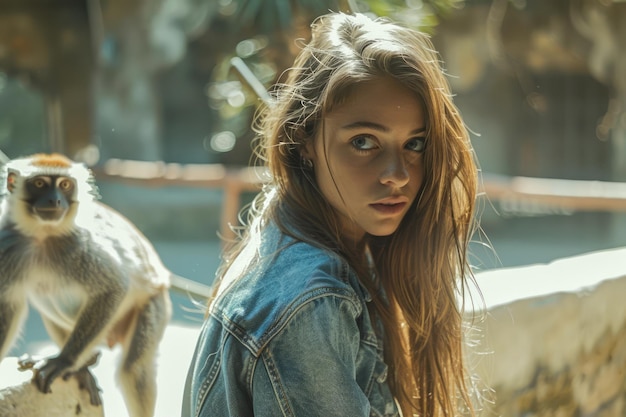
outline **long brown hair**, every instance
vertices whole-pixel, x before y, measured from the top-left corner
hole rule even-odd
[[[318,190],[310,168],[303,164],[301,153],[304,147],[320,131],[325,115],[344,100],[359,83],[381,76],[391,76],[415,93],[425,107],[427,145],[424,154],[424,181],[418,197],[395,232],[385,237],[368,236],[367,240],[377,275],[386,295],[385,301],[376,297],[372,313],[380,316],[385,328],[385,352],[390,371],[390,385],[406,416],[416,415],[432,417],[457,415],[460,401],[469,414],[473,415],[463,356],[463,318],[459,301],[468,280],[472,277],[467,258],[468,243],[475,227],[474,211],[477,185],[477,169],[467,131],[455,106],[437,54],[427,35],[381,19],[373,20],[365,16],[331,13],[317,19],[312,26],[312,39],[303,48],[285,78],[272,92],[273,100],[260,111],[256,126],[259,136],[258,155],[267,165],[272,178],[264,191],[258,195],[249,213],[251,223],[239,242],[223,257],[225,261],[218,273],[218,282],[258,228],[268,221],[274,221],[283,232],[339,254],[351,265],[372,294],[379,293],[375,282],[367,278],[370,272],[362,248],[355,248],[342,240],[339,218]]]

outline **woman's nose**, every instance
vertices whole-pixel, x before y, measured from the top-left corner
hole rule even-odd
[[[402,152],[390,151],[384,156],[380,178],[380,182],[386,185],[390,185],[398,187],[402,187],[407,184],[410,178],[407,163]]]

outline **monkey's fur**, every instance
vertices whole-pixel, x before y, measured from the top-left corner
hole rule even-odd
[[[95,360],[98,346],[121,344],[123,353],[118,371],[120,384],[131,417],[153,417],[156,397],[156,371],[155,354],[172,312],[169,292],[170,272],[164,267],[152,245],[129,221],[112,209],[97,201],[97,194],[91,173],[86,167],[57,154],[38,154],[29,157],[12,160],[3,167],[3,176],[6,182],[0,208],[0,361],[4,357],[19,332],[26,314],[28,302],[40,313],[49,336],[61,349],[59,354],[35,364],[33,383],[43,392],[49,392],[53,379],[75,374],[90,392],[92,404],[100,404],[98,389],[88,369]]]

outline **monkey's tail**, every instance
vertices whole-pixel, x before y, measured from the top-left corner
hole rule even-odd
[[[171,276],[171,285],[170,287],[173,291],[186,296],[198,297],[199,298],[208,299],[211,294],[211,290],[210,286],[202,284],[198,282],[172,273]]]

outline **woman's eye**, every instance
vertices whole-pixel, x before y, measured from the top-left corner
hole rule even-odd
[[[370,150],[376,148],[377,145],[375,140],[371,137],[367,136],[358,136],[351,140],[352,145],[358,150]]]
[[[410,140],[409,141],[406,145],[406,148],[412,151],[420,153],[424,151],[425,147],[426,138],[422,137],[417,137],[419,138],[414,138]]]

